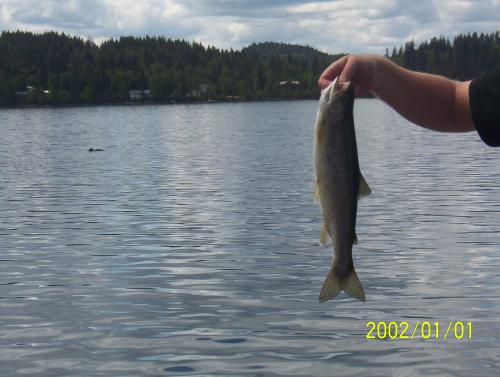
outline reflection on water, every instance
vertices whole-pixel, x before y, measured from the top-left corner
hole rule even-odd
[[[235,104],[0,110],[0,249],[0,359],[3,376],[108,376],[229,375],[364,376],[413,375],[494,376],[500,360],[498,345],[500,333],[498,286],[500,211],[498,152],[481,144],[476,134],[442,135],[411,126],[378,100],[357,100],[355,112],[361,168],[374,193],[360,203],[355,264],[368,300],[365,304],[343,295],[328,303],[318,303],[319,290],[330,266],[331,250],[318,245],[320,212],[312,200],[312,130],[316,109],[315,101]],[[472,340],[365,340],[367,320],[382,321],[474,321]],[[103,148],[104,152],[88,153],[88,147]]]

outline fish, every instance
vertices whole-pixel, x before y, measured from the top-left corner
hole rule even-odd
[[[332,83],[321,92],[315,126],[314,153],[315,196],[320,205],[323,219],[323,224],[320,235],[320,244],[326,244],[329,237],[332,241],[333,251],[332,265],[320,292],[319,302],[330,300],[343,291],[349,295],[362,301],[366,301],[364,290],[355,270],[352,255],[353,244],[357,244],[356,223],[358,200],[363,197],[370,195],[371,190],[361,173],[359,165],[353,113],[354,103],[354,88],[351,82],[339,82],[337,77]]]

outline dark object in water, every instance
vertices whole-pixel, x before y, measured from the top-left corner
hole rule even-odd
[[[93,148],[89,148],[89,150],[87,151],[92,152],[96,152],[103,151],[103,149],[98,149],[100,148],[95,149]]]

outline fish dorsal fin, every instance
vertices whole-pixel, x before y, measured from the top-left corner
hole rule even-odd
[[[367,196],[371,194],[371,190],[363,176],[360,171],[360,179],[358,195],[358,199],[360,199]]]

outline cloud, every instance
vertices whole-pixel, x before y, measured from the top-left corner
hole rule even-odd
[[[288,17],[287,13],[283,10],[291,6],[303,3],[305,1],[299,0],[228,0],[186,0],[190,4],[190,8],[194,10],[199,14],[210,16],[246,18],[255,18],[259,19],[266,18],[276,18],[276,19]]]
[[[299,0],[146,0],[142,1],[132,0],[0,0],[0,24],[3,30],[14,30],[18,29],[35,31],[56,30],[84,37],[91,36],[98,41],[122,35],[163,35],[176,38],[193,39],[222,48],[240,48],[253,42],[266,41],[278,41],[305,44],[333,53],[343,52],[360,53],[384,53],[386,47],[400,46],[410,39],[418,41],[442,35],[451,37],[462,32],[489,32],[498,30],[497,16],[500,12],[500,0],[480,0],[476,1],[454,0],[447,1],[429,0],[373,0],[369,2],[362,0],[315,1]]]
[[[447,21],[445,22],[472,23],[484,23],[488,21],[498,21],[499,18],[500,0],[475,1],[450,0],[440,3],[438,10],[440,19]]]
[[[172,0],[152,0],[140,2],[131,0],[85,0],[69,0],[65,1],[47,0],[3,0],[0,23],[11,30],[15,29],[39,31],[52,30],[63,31],[84,37],[89,36],[100,38],[106,38],[117,37],[121,35],[165,35],[173,37],[184,37],[197,31],[182,21],[186,12],[185,7],[179,2]]]
[[[30,26],[35,29],[52,27],[57,28],[79,29],[84,28],[93,28],[97,26],[95,15],[105,10],[101,2],[97,0],[86,1],[86,2],[72,0],[64,2],[41,0],[26,0],[22,1],[4,0],[2,6],[2,25],[9,24],[17,27]]]
[[[187,24],[183,22],[183,19],[188,13],[182,2],[178,2],[171,0],[153,0],[147,1],[125,0],[116,1],[114,0],[103,0],[102,2],[106,8],[107,16],[101,27],[105,34],[116,37],[120,35],[164,35],[172,37],[182,37],[196,31]]]

